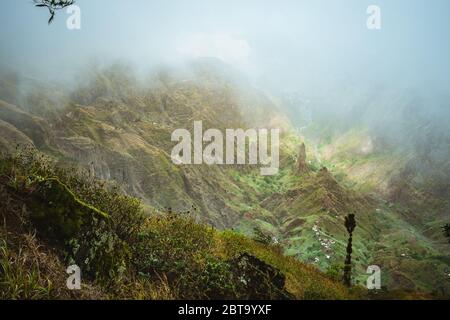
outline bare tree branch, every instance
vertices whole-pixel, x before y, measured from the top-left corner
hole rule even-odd
[[[50,17],[47,24],[51,24],[54,19],[56,11],[65,8],[74,4],[76,0],[33,0],[33,4],[34,3],[36,7],[44,7],[48,9],[50,14]]]

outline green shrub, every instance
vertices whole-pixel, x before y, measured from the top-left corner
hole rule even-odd
[[[38,232],[39,237],[60,248],[67,263],[76,263],[87,277],[102,282],[116,281],[130,265],[132,254],[130,248],[136,243],[138,232],[144,220],[144,215],[139,201],[133,198],[122,195],[117,187],[110,187],[104,182],[91,178],[84,171],[58,168],[50,159],[31,149],[20,150],[16,155],[5,157],[1,160],[0,173],[8,179],[8,186],[15,192],[23,196],[32,225]]]
[[[143,230],[139,235],[139,241],[134,250],[135,261],[137,270],[144,276],[153,276],[161,274],[165,274],[170,282],[180,288],[186,297],[194,298],[204,294],[193,285],[199,283],[199,276],[205,278],[209,277],[206,270],[213,270],[217,261],[212,261],[208,255],[211,250],[213,242],[213,229],[205,225],[196,223],[192,218],[186,215],[178,215],[174,213],[170,213],[162,215],[153,216],[148,219]]]
[[[271,235],[268,234],[263,231],[258,227],[254,227],[253,232],[253,239],[257,242],[261,243],[265,245],[271,245],[272,243],[272,239]]]

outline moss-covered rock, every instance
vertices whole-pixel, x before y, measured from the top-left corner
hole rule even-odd
[[[86,203],[81,200],[63,183],[57,177],[45,178],[38,176],[30,176],[31,182],[29,186],[31,191],[26,201],[30,211],[31,218],[40,233],[45,237],[62,243],[76,236],[84,225],[88,225],[92,224],[99,219],[108,219],[108,215],[95,207]]]

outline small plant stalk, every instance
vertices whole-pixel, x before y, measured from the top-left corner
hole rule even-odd
[[[347,243],[346,253],[347,251],[346,258],[344,268],[344,274],[343,279],[344,285],[348,286],[346,287],[351,287],[351,274],[352,268],[351,264],[352,244],[352,238],[353,232],[356,226],[355,215],[353,214],[348,214],[345,218],[345,226],[349,234],[348,245]]]

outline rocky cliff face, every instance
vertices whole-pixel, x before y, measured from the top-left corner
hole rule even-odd
[[[297,167],[298,173],[302,174],[308,172],[308,169],[306,157],[306,148],[304,143],[302,142],[300,146],[297,161]]]
[[[171,162],[170,153],[175,143],[171,141],[171,134],[176,129],[183,128],[193,132],[193,121],[203,121],[204,130],[211,128],[219,129],[259,127],[270,128],[278,124],[288,129],[290,123],[276,112],[277,107],[262,93],[253,88],[239,88],[233,84],[233,80],[222,77],[206,77],[211,70],[194,70],[187,79],[168,75],[156,79],[146,86],[138,83],[121,68],[115,67],[94,73],[89,80],[66,97],[66,104],[55,111],[52,117],[39,117],[42,94],[27,100],[29,105],[19,106],[0,101],[0,129],[4,134],[0,142],[8,150],[15,144],[32,144],[40,150],[47,151],[59,159],[61,165],[68,164],[81,166],[100,179],[116,181],[128,193],[157,208],[171,207],[174,211],[184,211],[195,207],[200,218],[218,227],[232,227],[239,218],[239,211],[228,203],[231,196],[235,202],[246,202],[232,193],[239,187],[231,178],[229,173],[233,166],[201,166],[178,165]],[[278,123],[270,123],[277,117]]]

